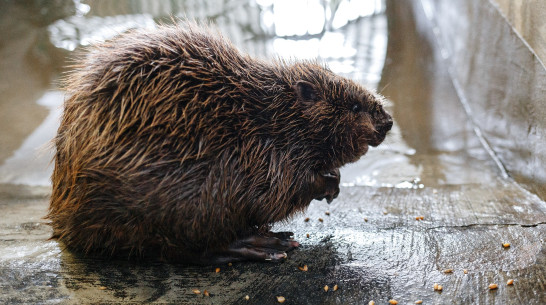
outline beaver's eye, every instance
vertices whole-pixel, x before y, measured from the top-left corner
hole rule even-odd
[[[362,107],[359,103],[355,103],[352,107],[353,108],[351,110],[355,113],[361,112],[362,111]]]

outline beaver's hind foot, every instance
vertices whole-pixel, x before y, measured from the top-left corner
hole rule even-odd
[[[201,258],[201,263],[206,264],[222,264],[231,262],[246,261],[269,261],[276,262],[281,261],[287,257],[287,252],[299,247],[300,244],[292,239],[293,232],[268,232],[267,237],[262,234],[256,234],[237,240],[230,245],[227,250],[207,255]]]

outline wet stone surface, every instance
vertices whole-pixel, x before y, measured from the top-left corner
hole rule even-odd
[[[384,144],[372,150],[358,162],[341,169],[342,183],[340,196],[330,204],[314,201],[305,213],[275,226],[276,231],[292,231],[302,246],[291,252],[283,263],[241,263],[213,266],[188,266],[148,261],[127,261],[84,257],[64,250],[62,244],[50,239],[52,230],[42,217],[47,213],[49,190],[48,153],[36,154],[35,150],[53,136],[62,96],[58,90],[43,95],[48,86],[36,81],[28,88],[20,84],[43,68],[22,55],[9,57],[12,62],[21,61],[18,69],[3,61],[0,75],[14,75],[0,90],[2,113],[13,122],[26,120],[27,129],[20,130],[12,123],[2,120],[0,159],[0,297],[0,303],[52,303],[75,304],[98,303],[223,304],[277,304],[277,296],[284,296],[286,304],[366,304],[373,299],[376,304],[388,304],[390,298],[407,305],[421,299],[426,304],[546,304],[546,203],[508,178],[504,178],[477,137],[458,100],[441,58],[426,33],[412,17],[411,7],[402,5],[372,8],[367,14],[347,23],[329,20],[340,28],[334,31],[309,30],[305,35],[287,32],[276,33],[270,28],[251,23],[252,16],[265,16],[276,9],[261,2],[260,6],[244,1],[235,2],[243,5],[245,14],[232,8],[215,19],[237,44],[255,55],[264,56],[296,50],[302,54],[319,55],[340,73],[377,87],[389,100],[386,107],[395,118],[395,126]],[[52,70],[61,69],[62,61],[53,61],[84,40],[71,34],[82,33],[83,38],[97,34],[101,24],[118,25],[121,29],[161,19],[167,6],[146,6],[144,1],[126,5],[97,1],[90,7],[78,5],[76,15],[69,17],[47,15],[42,23],[12,20],[18,28],[33,28],[24,35],[2,37],[8,44],[0,48],[0,55],[22,46],[36,50],[31,38],[48,31],[53,55],[41,55],[52,60]],[[191,13],[191,5],[182,1],[178,10],[187,10],[189,16],[215,12],[224,6],[210,6]],[[55,73],[48,70],[44,74],[47,84],[55,79]],[[326,46],[341,37],[332,54]],[[43,10],[31,7],[34,18]],[[444,286],[440,292],[433,289],[436,283]],[[72,2],[68,2],[66,12],[73,12]],[[495,291],[487,287],[492,283],[499,285]],[[506,285],[507,279],[514,279],[514,285]],[[18,6],[9,12],[24,10]]]

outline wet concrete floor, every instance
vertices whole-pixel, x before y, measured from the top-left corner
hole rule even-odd
[[[242,28],[238,11],[229,11],[216,19],[236,43],[255,55],[265,56],[296,48],[318,55],[341,73],[378,88],[389,100],[387,108],[394,116],[396,125],[384,144],[372,150],[358,162],[342,169],[342,188],[340,196],[331,204],[314,201],[305,213],[276,226],[275,230],[291,230],[302,245],[282,263],[244,263],[207,267],[145,262],[91,259],[66,251],[55,241],[49,239],[52,230],[42,218],[46,213],[50,191],[48,160],[50,153],[42,146],[54,133],[63,94],[53,85],[73,47],[82,42],[67,34],[72,29],[84,36],[79,16],[96,25],[111,22],[110,27],[131,27],[135,17],[141,27],[161,18],[163,6],[147,6],[144,0],[120,9],[100,0],[90,7],[68,1],[62,8],[23,6],[7,1],[3,5],[2,26],[12,29],[0,36],[1,115],[0,182],[0,279],[0,303],[65,303],[276,304],[278,296],[283,296],[288,304],[367,304],[372,300],[377,304],[387,304],[392,298],[405,305],[421,299],[424,304],[546,304],[546,203],[504,175],[481,144],[457,97],[441,58],[427,32],[415,23],[410,5],[375,6],[370,13],[340,26],[336,31],[307,30],[307,34],[296,38],[291,32],[277,33],[251,23]],[[261,16],[280,11],[261,0],[258,6],[239,1],[248,16]],[[333,54],[320,42],[328,37],[342,41]],[[204,10],[210,15],[222,7],[211,6]],[[498,283],[498,290],[489,290],[488,285]],[[434,284],[443,285],[442,291],[434,291]],[[515,280],[513,285],[505,285],[509,279]],[[308,271],[300,270],[306,264]]]

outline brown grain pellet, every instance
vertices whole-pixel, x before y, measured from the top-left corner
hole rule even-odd
[[[369,302],[368,305],[375,305],[375,302],[373,300]]]
[[[248,301],[250,299],[249,295],[247,295],[243,298]]]
[[[421,304],[424,302],[422,300],[419,300],[415,301],[415,304]]]
[[[445,273],[452,273],[453,271],[453,269],[446,269],[442,271]]]
[[[368,218],[364,218],[364,221],[367,222],[368,222]],[[371,302],[373,302],[372,300]]]
[[[467,269],[463,269],[463,273],[466,274],[468,273],[468,270]]]
[[[192,290],[194,294],[201,294],[200,290],[196,289],[194,289]]]
[[[328,210],[327,212],[326,210],[325,215],[330,216],[330,212]]]
[[[281,303],[285,302],[286,299],[282,296],[278,296],[276,297],[278,302]]]
[[[216,268],[215,271],[217,273],[219,273],[221,269],[220,268]]]
[[[205,289],[203,293],[205,297],[206,296],[209,297],[210,295],[208,291],[206,290]]]
[[[513,279],[509,279],[507,282],[507,285],[513,285],[514,284],[514,280]]]
[[[337,283],[335,286],[334,284],[333,291],[337,291],[339,287],[338,287]]]
[[[504,243],[501,245],[505,248],[509,248],[510,247],[510,243]]]
[[[318,218],[319,223],[320,222],[323,222],[323,219],[322,218]]]
[[[232,263],[228,263],[228,266],[232,266]]]
[[[439,284],[435,283],[434,286],[433,285],[435,291],[441,291],[443,290],[443,286]]]
[[[398,304],[398,301],[394,299],[390,299],[392,300],[389,300],[389,303],[394,305]]]
[[[306,271],[304,272],[308,271],[308,266],[306,265],[302,266],[304,267],[299,266],[298,269],[301,271]]]
[[[97,289],[101,290],[105,290],[108,288],[104,286],[101,286]]]
[[[329,286],[327,285],[326,284],[323,288],[326,293],[329,289]]]
[[[304,219],[304,222],[309,222],[310,220],[310,218],[308,217]]]
[[[309,232],[308,234],[307,232],[306,237],[309,238],[310,236]]]
[[[494,284],[491,284],[488,286],[490,290],[494,290],[498,288],[498,285],[493,283]]]

